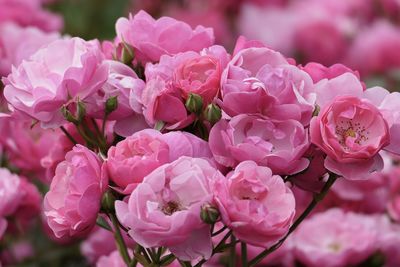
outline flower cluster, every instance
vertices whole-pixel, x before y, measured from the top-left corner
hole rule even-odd
[[[67,244],[83,239],[81,250],[91,264],[99,266],[211,266],[227,259],[232,267],[240,255],[242,266],[254,266],[264,261],[270,265],[294,266],[296,261],[308,267],[347,267],[375,260],[384,254],[386,266],[399,266],[400,228],[383,213],[400,222],[400,186],[394,161],[400,153],[400,93],[392,93],[381,87],[366,88],[357,72],[339,63],[329,67],[313,62],[302,65],[257,41],[239,37],[232,52],[215,43],[213,29],[201,26],[194,27],[169,17],[155,19],[144,11],[117,20],[115,39],[102,42],[44,32],[11,24],[0,24],[0,32],[10,32],[11,38],[0,38],[0,48],[5,50],[2,82],[4,86],[0,120],[0,146],[1,150],[0,187],[0,236],[3,240],[30,227],[33,217],[39,214],[50,237],[57,242]],[[9,250],[9,254],[18,249],[29,254],[25,246],[15,243]],[[33,183],[39,184],[44,196],[41,210],[41,195]],[[311,217],[306,216],[321,209]]]

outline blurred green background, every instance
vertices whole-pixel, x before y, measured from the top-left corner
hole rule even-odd
[[[102,40],[115,38],[115,22],[119,17],[127,15],[129,12],[129,8],[132,2],[131,0],[64,0],[62,1],[57,1],[49,6],[50,9],[64,17],[64,32],[72,36],[78,36],[87,39],[92,39],[97,38]]]

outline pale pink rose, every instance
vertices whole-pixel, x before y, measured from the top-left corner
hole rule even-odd
[[[302,263],[309,267],[344,267],[356,265],[364,261],[375,252],[378,232],[377,226],[375,220],[369,216],[350,212],[346,213],[339,209],[332,209],[325,212],[317,214],[303,222],[293,236],[294,244],[294,251],[297,259]]]
[[[139,244],[145,247],[152,247],[165,246],[181,260],[192,260],[202,257],[207,259],[211,256],[212,246],[210,231],[210,226],[204,223],[200,217],[200,212],[203,205],[213,202],[213,194],[210,187],[211,180],[224,178],[207,160],[196,158],[182,157],[171,163],[161,166],[145,177],[144,181],[138,185],[129,198],[128,203],[117,201],[115,205],[117,217],[122,224],[129,229],[129,235]]]
[[[309,140],[308,135],[303,125],[299,122],[294,120],[274,121],[244,114],[233,117],[229,122],[226,120],[221,120],[211,129],[209,140],[210,148],[216,161],[220,164],[227,167],[234,167],[244,160],[251,160],[256,162],[257,164],[271,168],[274,173],[281,174],[294,174],[302,171],[308,166],[309,162],[303,155],[309,147]]]
[[[250,161],[244,161],[237,166],[234,170],[225,177],[219,177],[213,184],[214,197],[219,209],[223,223],[231,229],[237,238],[249,244],[266,248],[272,245],[284,236],[288,231],[293,221],[295,213],[295,199],[292,192],[285,184],[282,178],[277,175],[272,175],[270,168],[259,166],[254,162]]]
[[[146,129],[136,133],[120,142],[115,146],[111,147],[108,152],[108,157],[104,167],[107,172],[109,177],[123,193],[128,194],[132,192],[143,180],[147,175],[163,164],[172,162],[182,156],[197,157],[202,158],[211,159],[212,155],[208,147],[208,143],[197,137],[189,133],[183,132],[173,132],[162,134],[158,131],[150,129]]]
[[[160,121],[164,122],[167,129],[173,129],[184,128],[194,121],[195,117],[194,114],[189,114],[185,106],[186,99],[189,93],[193,93],[198,94],[204,98],[205,105],[212,101],[219,93],[219,82],[221,71],[226,65],[230,58],[225,49],[220,46],[213,46],[203,50],[199,53],[191,51],[171,56],[165,55],[161,57],[158,64],[146,64],[145,74],[147,83],[142,95],[141,101],[144,105],[144,109],[143,113],[149,124],[153,125]]]
[[[81,243],[80,248],[81,252],[89,262],[93,264],[102,256],[108,255],[112,252],[117,249],[115,239],[114,241],[114,236],[113,232],[100,227],[95,227],[88,237]],[[133,239],[129,238],[127,234],[123,232],[122,234],[125,241],[128,247],[134,247]],[[108,223],[111,225],[111,222]]]
[[[66,237],[82,236],[90,232],[95,224],[100,207],[102,195],[107,188],[107,180],[101,173],[101,162],[95,153],[80,145],[76,145],[73,150],[67,153],[64,161],[57,166],[56,173],[51,183],[49,192],[46,195],[44,201],[44,213],[50,227],[57,238]]]
[[[127,265],[122,258],[118,250],[115,250],[108,255],[104,255],[100,257],[96,264],[96,267],[126,267]],[[143,265],[138,264],[136,266],[140,267]],[[129,249],[129,254],[133,254],[132,253]]]
[[[158,61],[162,55],[173,55],[180,52],[191,51],[199,51],[204,48],[213,45],[214,41],[213,29],[201,26],[197,26],[194,30],[187,24],[168,17],[163,17],[155,21],[149,14],[144,11],[140,11],[134,16],[130,15],[129,19],[125,18],[121,18],[117,21],[116,26],[117,35],[120,42],[125,42],[135,48],[135,55],[137,60],[144,63],[149,61],[154,62]],[[179,38],[171,38],[171,36],[179,36]]]
[[[22,197],[19,190],[22,182],[19,176],[12,174],[9,170],[4,168],[0,168],[0,193],[1,197],[0,206],[0,217],[5,217],[13,214],[16,210],[21,201]]]
[[[12,23],[5,23],[0,25],[0,76],[7,76],[11,71],[12,66],[16,67],[25,59],[27,59],[39,49],[57,39],[60,38],[59,33],[46,33],[34,27],[29,27],[23,28]]]
[[[311,78],[307,73],[292,65],[279,53],[265,47],[251,47],[239,51],[230,62],[224,71],[222,76],[221,83],[222,109],[229,115],[234,116],[245,113],[248,114],[257,114],[280,120],[293,119],[300,121],[304,125],[308,125],[314,108],[315,95],[314,90],[314,85]]]
[[[63,105],[68,104],[78,99],[83,100],[100,88],[108,78],[108,65],[103,63],[103,56],[98,41],[85,41],[79,38],[57,40],[36,52],[30,59],[20,64],[18,68],[14,69],[8,77],[2,80],[5,85],[4,94],[6,99],[15,109],[23,112],[42,123],[42,126],[51,127],[56,127],[61,125],[64,121],[61,109]]]
[[[25,0],[0,0],[0,23],[7,22],[13,22],[22,26],[35,26],[43,30],[48,31],[60,30],[63,26],[63,22],[61,17],[57,15],[51,13],[45,10],[42,6],[40,1],[32,0],[27,1]]]
[[[38,125],[32,126],[32,121],[25,121],[15,117],[5,117],[0,119],[0,142],[12,165],[17,166],[24,175],[31,176],[40,180],[45,181],[45,173],[46,171],[41,164],[41,160],[50,152],[52,148],[49,144],[55,143],[62,134],[60,130],[43,129]]]
[[[348,52],[345,62],[351,67],[360,71],[361,75],[364,76],[375,74],[383,73],[400,67],[400,52],[398,48],[400,45],[400,29],[395,25],[385,20],[377,20],[372,25],[361,30],[357,35]]]
[[[387,175],[389,180],[389,200],[387,203],[387,210],[391,218],[398,222],[400,222],[400,176],[400,168],[396,167],[389,171]]]

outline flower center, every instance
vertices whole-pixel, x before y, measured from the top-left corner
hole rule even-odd
[[[369,137],[369,132],[366,128],[366,127],[362,125],[358,122],[354,122],[350,119],[351,120],[342,120],[336,125],[335,129],[335,133],[337,137],[339,142],[343,147],[349,149],[347,141],[349,139],[354,139],[351,141],[356,144],[361,145],[368,141]]]
[[[179,203],[178,203],[174,201],[169,201],[161,209],[164,214],[169,215],[169,216],[178,211],[182,210],[182,208]]]
[[[340,251],[341,247],[340,244],[333,242],[335,243],[332,243],[328,245],[328,249],[329,249],[334,252],[336,252]]]

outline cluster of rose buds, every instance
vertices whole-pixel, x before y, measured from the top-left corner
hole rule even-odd
[[[0,119],[0,247],[0,260],[8,264],[36,257],[35,247],[23,240],[35,226],[35,218],[40,217],[44,232],[55,242],[71,248],[80,242],[80,249],[89,264],[99,267],[149,266],[244,266],[322,267],[375,266],[397,267],[400,263],[400,169],[397,165],[400,153],[400,93],[392,93],[381,87],[367,88],[357,72],[339,63],[329,67],[313,62],[302,65],[261,43],[240,36],[232,52],[216,44],[213,29],[201,26],[194,27],[170,17],[155,19],[144,11],[116,21],[116,38],[108,41],[90,40],[50,33],[26,26],[24,21],[0,22],[0,71],[3,83]],[[33,3],[25,8],[40,8],[40,0]],[[28,25],[44,26],[35,20]]]

